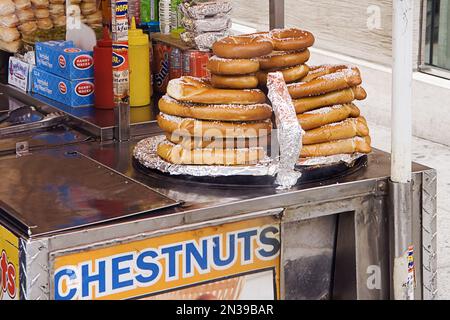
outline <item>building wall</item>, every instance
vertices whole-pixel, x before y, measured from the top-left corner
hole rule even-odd
[[[391,65],[392,4],[392,0],[304,0],[285,0],[285,18],[286,26],[296,26],[313,32],[316,37],[315,47],[385,65]],[[269,0],[233,0],[233,17],[235,22],[253,27],[259,30],[267,30],[269,26],[268,6]],[[420,11],[420,0],[414,0],[415,4],[414,16],[415,36],[415,63],[417,60],[419,43]]]

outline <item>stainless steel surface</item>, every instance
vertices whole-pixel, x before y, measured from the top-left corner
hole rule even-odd
[[[122,142],[130,140],[130,107],[129,103],[119,102],[114,109],[115,121],[115,127],[114,136],[117,141]]]
[[[2,180],[0,184],[0,208],[3,212],[2,217],[29,235],[41,235],[53,232],[100,223],[176,205],[176,202],[129,178],[77,153],[70,153],[59,150],[46,150],[36,152],[19,158],[9,157],[0,160],[0,172],[2,172]]]
[[[98,138],[102,141],[112,140],[114,136],[115,119],[114,110],[97,109],[92,107],[70,107],[42,96],[35,94],[27,94],[11,86],[0,84],[0,114],[3,105],[12,104],[16,101],[21,105],[25,104],[34,106],[38,109],[46,113],[61,111],[68,116],[69,120],[67,124],[75,128],[83,130]],[[156,120],[157,109],[153,103],[148,106],[130,108],[129,114],[131,126],[130,133],[133,136],[141,136],[155,133],[157,129]]]
[[[271,30],[273,29],[280,28],[284,28],[285,22],[284,7],[284,0],[269,0],[269,25]]]
[[[42,120],[24,124],[11,125],[6,127],[0,128],[0,138],[4,136],[9,134],[13,134],[28,131],[32,131],[34,130],[50,128],[57,125],[62,123],[65,119],[65,115],[59,112],[55,112],[49,114],[42,118]]]
[[[422,195],[421,219],[422,223],[421,232],[422,230],[422,263],[423,293],[423,298],[427,300],[432,300],[436,298],[437,294],[437,244],[436,240],[437,230],[436,220],[437,216],[437,209],[436,196],[437,186],[436,179],[437,179],[435,170],[428,170],[423,173],[423,179],[421,191]]]
[[[90,136],[78,131],[72,129],[64,125],[63,125],[44,130],[38,130],[30,132],[23,132],[16,134],[4,136],[0,138],[0,155],[11,154],[15,152],[17,144],[27,143],[30,151],[32,151],[44,148],[53,148],[58,146],[85,142],[91,139]]]
[[[281,267],[283,276],[284,292],[283,299],[292,300],[308,299],[321,300],[330,299],[332,295],[332,281],[336,226],[337,215],[331,215],[313,219],[284,222],[282,221],[282,258]]]
[[[392,267],[393,286],[392,291],[393,295],[390,297],[397,299],[404,299],[408,300],[413,298],[411,292],[411,284],[407,282],[404,269],[409,267],[398,263],[406,258],[404,258],[408,250],[409,246],[414,245],[413,240],[412,191],[412,186],[411,182],[404,183],[394,182],[389,179],[389,208],[391,221],[390,225],[394,228],[391,232],[391,243],[393,244],[392,259],[391,263]]]
[[[20,262],[20,293],[21,299],[28,300],[49,300],[50,288],[49,274],[50,270],[48,260],[49,262],[49,243],[48,239],[41,239],[32,242],[21,239],[20,244],[21,249]]]

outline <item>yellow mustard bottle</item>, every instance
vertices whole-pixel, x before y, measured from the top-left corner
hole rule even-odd
[[[128,53],[129,57],[130,83],[130,106],[135,107],[149,105],[151,97],[150,74],[150,48],[148,35],[143,33],[141,29],[136,28],[136,23],[134,17],[132,19],[131,27],[128,31],[128,39],[129,49]]]

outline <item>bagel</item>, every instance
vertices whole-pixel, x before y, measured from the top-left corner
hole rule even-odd
[[[269,55],[264,57],[260,57],[259,60],[260,70],[276,69],[285,68],[299,65],[303,64],[309,60],[310,56],[310,50],[306,49],[302,51],[292,52],[274,51]]]
[[[367,95],[365,91],[362,87],[355,87],[346,89],[325,94],[320,96],[316,96],[297,99],[293,99],[293,103],[297,114],[323,107],[328,106],[345,104],[350,103],[355,100],[364,100]]]
[[[364,137],[369,135],[369,131],[366,120],[362,116],[357,118],[349,118],[343,121],[326,125],[318,128],[306,131],[302,137],[302,141],[303,145],[315,144],[327,142],[337,140],[352,138],[357,136]]]
[[[340,154],[352,154],[357,152],[362,153],[371,153],[371,140],[369,135],[365,137],[355,137],[353,138],[334,141],[317,144],[305,145],[302,148],[300,156],[302,158],[328,156]]]
[[[241,36],[232,36],[226,37],[220,40],[215,42],[212,47],[213,52],[216,56],[224,58],[237,59],[246,59],[258,57],[262,56],[267,55],[272,52],[273,48],[272,41],[266,37],[258,35],[243,35]]]
[[[176,145],[168,141],[163,141],[157,145],[157,154],[166,161],[174,164],[191,165],[220,165],[224,166],[243,165],[251,165],[257,163],[266,156],[263,148],[222,149],[194,149],[192,150],[183,148],[181,145]]]
[[[254,73],[258,71],[260,67],[260,62],[255,59],[230,59],[220,58],[216,56],[212,56],[209,60],[207,64],[207,68],[212,74],[221,75],[239,75],[250,74]]]
[[[37,23],[34,21],[31,21],[23,23],[22,24],[18,26],[18,30],[23,34],[25,35],[29,35],[33,33],[37,30]]]
[[[258,77],[254,75],[229,76],[225,76],[212,74],[211,77],[211,84],[214,88],[237,89],[253,89],[258,87]]]
[[[166,133],[166,139],[172,143],[181,145],[185,149],[213,148],[224,149],[234,149],[259,147],[263,147],[267,149],[270,143],[270,136],[261,137],[255,138],[247,138],[243,139],[237,138],[231,138],[209,137],[211,138],[205,137],[204,138],[198,137],[190,137],[182,136],[175,134]]]
[[[31,9],[21,9],[23,10],[18,10],[17,9],[16,14],[20,22],[23,23],[27,22],[32,21],[35,19],[34,11]]]
[[[210,83],[204,79],[186,76],[179,78],[170,80],[167,87],[167,94],[173,98],[180,101],[207,104],[260,104],[266,102],[266,96],[261,90],[255,89],[240,90],[232,89],[217,89],[212,87]]]
[[[294,99],[311,96],[316,96],[335,91],[345,89],[356,86],[360,85],[362,82],[360,74],[358,68],[353,68],[351,69],[343,69],[337,72],[331,74],[327,74],[314,79],[308,82],[302,82],[289,84],[288,87],[289,92]]]
[[[308,74],[309,70],[309,69],[307,65],[300,65],[292,67],[291,67],[279,70],[272,70],[258,71],[257,74],[256,73],[259,84],[262,85],[267,83],[267,76],[269,72],[278,71],[280,71],[283,75],[284,81],[287,83],[291,83],[298,80],[303,78],[304,76]]]
[[[160,128],[164,131],[177,134],[182,136],[232,138],[253,138],[262,136],[266,136],[271,133],[272,124],[270,120],[249,122],[233,122],[211,121],[198,120],[190,118],[183,118],[162,113],[157,115],[157,121]]]
[[[180,102],[165,94],[158,102],[159,110],[166,114],[182,117],[194,118],[202,120],[229,121],[256,121],[270,119],[272,115],[272,109],[270,105],[266,104],[242,105],[230,104],[232,105],[197,105]]]
[[[269,35],[273,43],[274,50],[281,51],[297,51],[302,50],[309,47],[313,45],[315,41],[313,34],[307,31],[302,30],[295,28],[289,28],[285,29],[277,29],[270,31]]]
[[[347,65],[322,65],[318,66],[310,66],[310,71],[308,75],[303,79],[301,80],[304,82],[308,82],[317,78],[324,75],[334,73],[341,70],[346,69],[351,69],[351,67]]]
[[[48,9],[46,8],[39,8],[41,9],[36,9],[34,10],[35,16],[38,19],[44,19],[49,17],[50,15],[50,13]]]
[[[42,30],[49,30],[53,28],[53,23],[51,19],[49,18],[42,18],[44,19],[39,19],[35,22],[37,22],[37,27]]]
[[[333,123],[342,121],[350,117],[354,118],[360,116],[360,109],[353,104],[345,104],[343,105],[338,105],[331,107],[327,107],[304,113],[300,114],[297,114],[297,117],[301,126],[303,130],[309,130],[324,126]]]

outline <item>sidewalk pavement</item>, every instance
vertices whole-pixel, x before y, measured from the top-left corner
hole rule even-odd
[[[438,299],[450,299],[450,172],[449,168],[450,160],[450,147],[435,143],[419,138],[413,137],[412,153],[413,161],[428,166],[437,170],[437,180],[438,184],[437,189],[437,245]],[[390,128],[385,127],[369,123],[369,127],[371,131],[372,146],[378,149],[389,152],[390,150]]]

